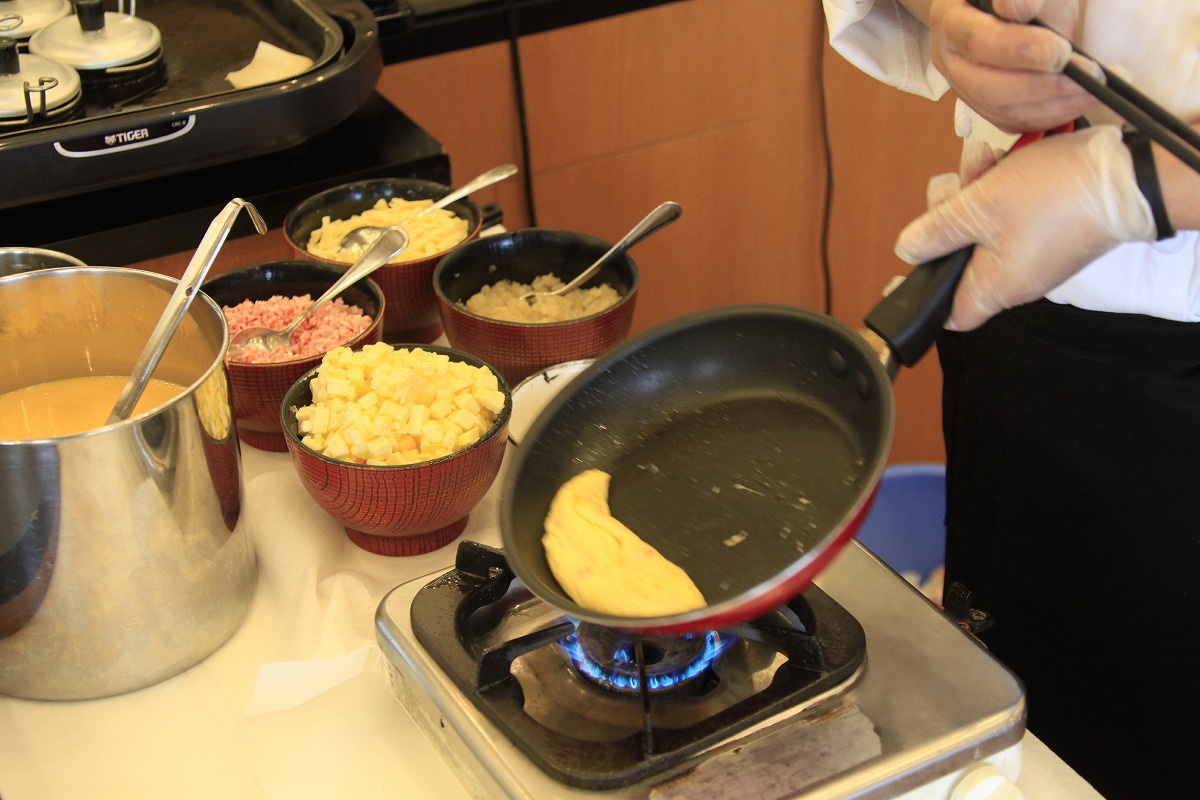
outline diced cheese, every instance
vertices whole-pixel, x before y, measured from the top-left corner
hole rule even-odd
[[[490,389],[477,389],[476,398],[483,407],[494,414],[498,414],[504,406],[505,400],[504,394],[497,389],[494,388]]]
[[[423,404],[415,404],[410,408],[408,422],[406,428],[406,432],[414,436],[421,436],[425,423],[429,417],[429,407]]]
[[[445,436],[445,432],[441,425],[435,420],[429,420],[423,424],[421,430],[422,438],[431,445],[436,445],[441,444]]]
[[[421,348],[396,348],[383,342],[352,351],[344,346],[327,352],[315,377],[310,382],[313,404],[294,410],[304,445],[329,457],[366,464],[401,465],[442,457],[478,441],[492,426],[506,399],[492,370],[479,368]]]

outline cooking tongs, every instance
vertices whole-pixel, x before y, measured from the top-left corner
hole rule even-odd
[[[1062,72],[1148,137],[1162,146],[1200,174],[1200,135],[1184,122],[1159,105],[1072,43],[1073,52],[1097,64],[1104,77],[1102,82],[1077,64],[1068,61]],[[967,0],[972,6],[988,13],[995,14],[992,0]],[[1051,27],[1034,18],[1028,23],[1054,31]]]

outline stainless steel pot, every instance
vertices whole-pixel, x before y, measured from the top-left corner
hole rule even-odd
[[[220,308],[203,295],[194,302],[153,375],[187,387],[172,401],[130,419],[77,435],[30,441],[0,441],[0,692],[31,699],[87,699],[140,689],[189,668],[214,651],[240,626],[248,608],[256,578],[255,552],[240,520],[242,489],[241,461],[223,360],[229,334]],[[173,278],[132,270],[98,266],[32,271],[0,281],[0,393],[63,377],[128,374],[177,283]]]
[[[84,262],[70,255],[56,251],[46,249],[29,247],[0,247],[0,278],[34,270],[71,266],[84,266]]]

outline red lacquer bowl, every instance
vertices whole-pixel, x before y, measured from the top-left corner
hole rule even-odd
[[[449,544],[465,530],[471,510],[484,498],[498,474],[507,444],[507,431],[512,409],[511,390],[501,377],[499,387],[505,396],[505,405],[488,432],[470,446],[447,456],[414,465],[390,466],[361,465],[340,461],[319,454],[302,444],[293,410],[311,403],[310,381],[316,374],[315,368],[298,380],[285,396],[278,412],[291,456],[306,491],[325,511],[342,523],[349,538],[358,546],[373,553],[391,556],[410,556],[426,553]],[[450,348],[433,345],[420,345],[424,350],[448,355],[451,359],[479,367],[488,366],[471,355]]]
[[[228,361],[227,366],[239,439],[250,445],[271,452],[285,452],[287,447],[279,419],[279,408],[285,394],[300,377],[320,364],[322,354],[281,362],[265,364]],[[220,306],[234,306],[245,300],[266,300],[274,296],[293,297],[308,294],[315,300],[333,285],[342,273],[341,269],[309,261],[275,261],[238,268],[206,280],[200,288]],[[374,320],[363,333],[346,343],[351,348],[380,341],[384,322],[385,302],[382,290],[370,277],[355,283],[339,296],[348,304],[356,306]]]
[[[550,323],[520,323],[497,320],[469,312],[461,305],[479,290],[504,278],[528,285],[538,276],[550,273],[566,282],[578,275],[612,247],[612,243],[581,233],[533,228],[484,237],[465,244],[446,255],[434,271],[433,283],[448,343],[491,364],[512,385],[546,367],[570,361],[591,358],[627,338],[633,321],[639,278],[637,265],[627,254],[609,261],[585,286],[608,283],[620,294],[620,301],[601,312],[574,320]]]
[[[396,197],[408,200],[438,200],[450,193],[452,188],[439,183],[411,178],[380,178],[339,185],[309,197],[290,211],[283,221],[283,231],[288,242],[297,256],[345,269],[350,263],[329,260],[312,255],[306,249],[311,233],[321,227],[324,216],[336,220],[349,218],[374,206],[378,200]],[[432,283],[433,271],[439,260],[462,244],[454,248],[415,260],[386,265],[373,273],[372,277],[383,290],[388,306],[383,335],[384,341],[422,343],[434,341],[442,334],[442,327]],[[446,209],[468,222],[467,242],[478,237],[482,223],[482,210],[469,197],[449,204]]]

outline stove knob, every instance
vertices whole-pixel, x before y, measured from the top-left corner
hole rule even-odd
[[[985,763],[978,766],[967,769],[950,794],[949,800],[1025,800],[1025,797],[1018,787],[1003,773],[993,765]]]

